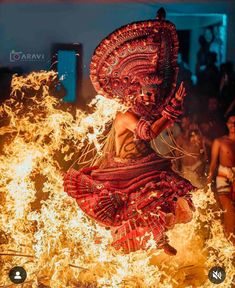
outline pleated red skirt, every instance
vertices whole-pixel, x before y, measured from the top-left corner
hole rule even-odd
[[[71,197],[75,198],[79,207],[90,217],[105,226],[111,228],[113,239],[112,245],[117,249],[122,249],[127,253],[146,248],[146,244],[152,234],[156,242],[159,243],[166,239],[165,232],[167,231],[166,216],[169,213],[176,214],[176,204],[179,197],[185,199],[193,212],[195,210],[191,199],[191,192],[195,189],[190,182],[181,177],[172,171],[170,161],[159,157],[154,153],[137,160],[130,160],[124,163],[116,162],[114,158],[110,157],[108,164],[105,168],[93,167],[85,168],[78,171],[73,169],[69,170],[65,176],[64,181],[64,189]]]

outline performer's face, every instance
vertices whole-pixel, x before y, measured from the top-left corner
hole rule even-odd
[[[141,94],[137,96],[137,101],[145,103],[145,105],[154,105],[155,103],[155,93],[156,93],[155,89],[151,88],[145,89],[143,87]]]

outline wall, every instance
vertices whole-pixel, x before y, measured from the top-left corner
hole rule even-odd
[[[174,3],[170,3],[164,4],[163,1],[152,4],[144,3],[104,3],[100,4],[58,3],[3,3],[0,4],[0,37],[1,41],[0,52],[0,66],[14,66],[17,64],[10,62],[9,55],[12,50],[33,53],[42,53],[46,56],[44,61],[28,62],[22,63],[25,70],[32,70],[49,69],[50,65],[51,49],[51,45],[58,42],[63,43],[73,43],[80,42],[83,46],[83,69],[84,75],[88,75],[90,58],[95,48],[99,43],[101,39],[118,27],[132,21],[154,18],[159,7],[164,6],[168,13],[224,13],[228,15],[228,43],[227,56],[229,60],[235,61],[235,55],[234,51],[235,43],[235,6],[230,2],[221,2],[200,4]],[[184,26],[187,27],[187,22]]]

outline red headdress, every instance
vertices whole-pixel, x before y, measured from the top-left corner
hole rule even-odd
[[[95,50],[90,66],[90,78],[97,93],[109,98],[116,99],[120,102],[132,108],[134,112],[142,116],[149,114],[156,116],[160,114],[163,108],[169,101],[172,97],[175,91],[178,69],[177,65],[178,43],[178,39],[175,27],[171,22],[165,20],[165,11],[162,7],[159,11],[156,19],[131,23],[116,30],[103,40]]]

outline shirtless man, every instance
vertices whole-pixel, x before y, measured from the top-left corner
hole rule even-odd
[[[208,177],[208,183],[211,183],[218,162],[219,165],[216,179],[216,183],[218,198],[224,212],[224,231],[227,238],[231,240],[234,245],[235,243],[234,229],[235,227],[235,210],[233,204],[235,193],[235,112],[233,112],[229,115],[228,115],[226,124],[229,131],[228,135],[215,139],[212,146],[212,151],[210,167]]]

